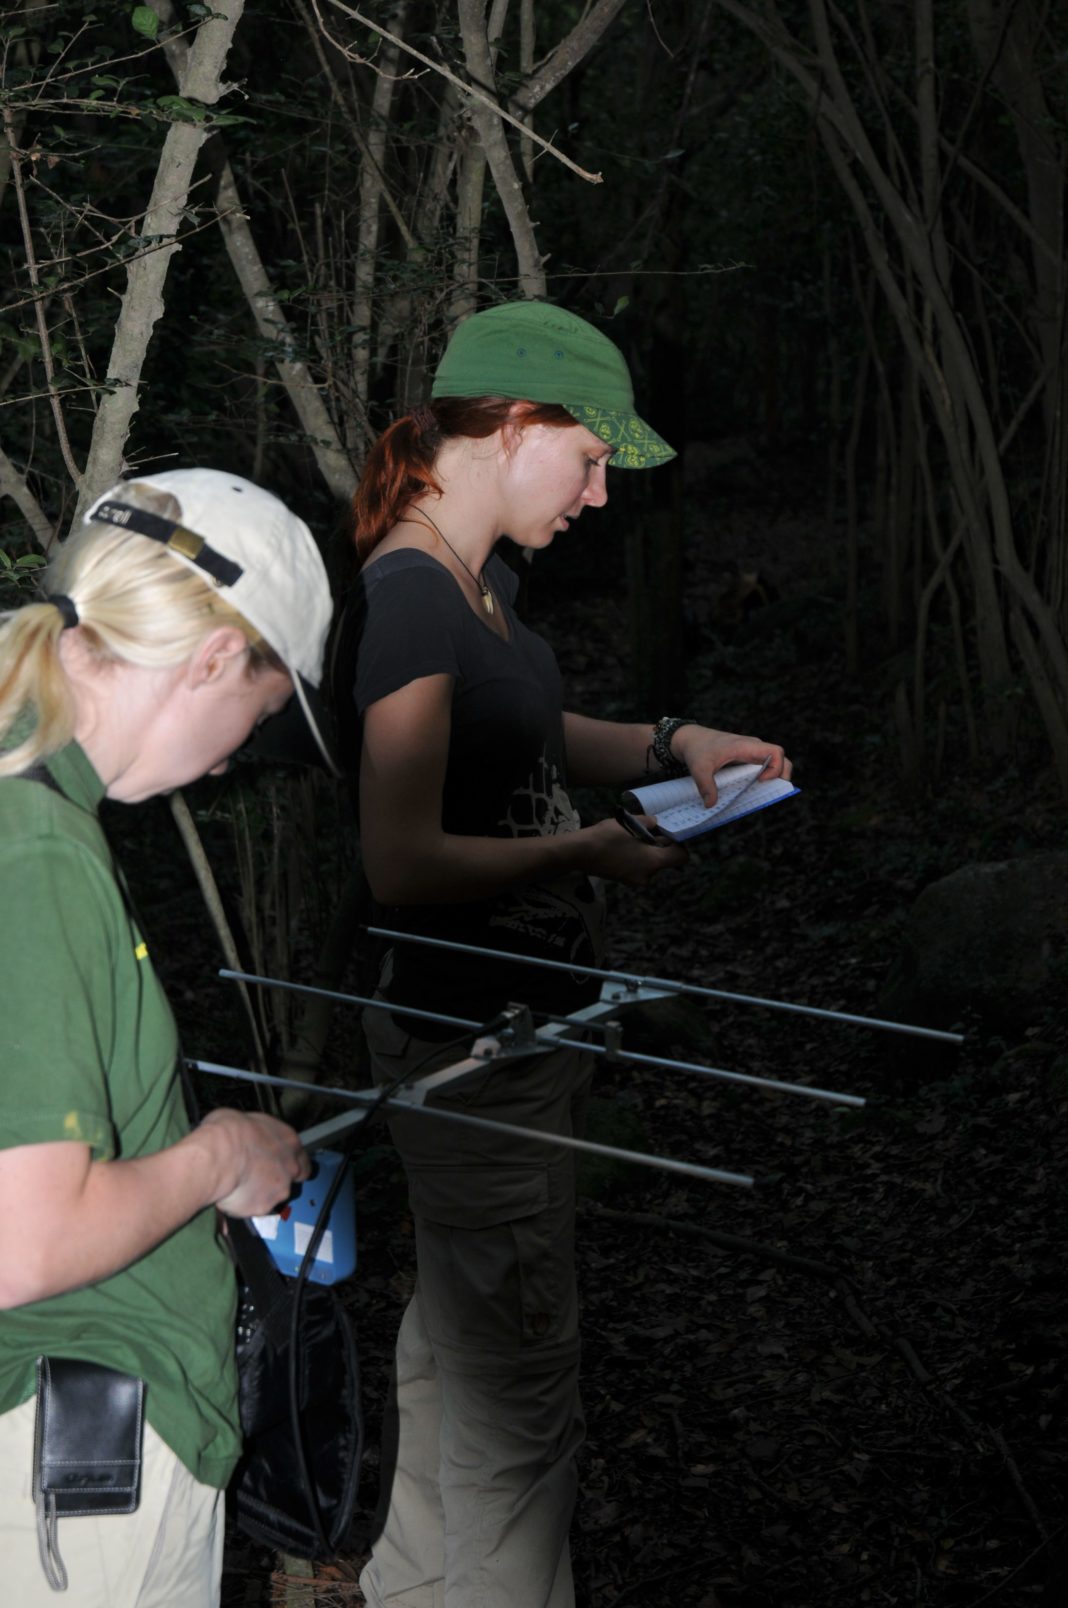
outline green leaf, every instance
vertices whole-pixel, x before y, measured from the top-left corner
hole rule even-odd
[[[204,116],[208,117],[213,127],[222,128],[251,123],[255,120],[242,114],[226,112],[213,111],[209,115],[206,111]]]
[[[168,114],[177,121],[202,122],[208,117],[208,108],[176,95],[165,95],[157,98],[156,104],[159,109]]]
[[[613,310],[612,317],[617,316],[629,306],[630,302],[629,296],[623,295],[618,298]]]
[[[148,6],[136,6],[131,14],[131,21],[134,31],[146,38],[153,40],[157,38],[159,26],[159,19],[156,13]]]

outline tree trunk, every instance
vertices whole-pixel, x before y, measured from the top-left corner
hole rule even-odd
[[[150,339],[163,310],[163,290],[172,257],[181,248],[177,240],[199,151],[211,131],[208,122],[173,122],[168,131],[139,237],[143,246],[165,243],[131,262],[114,335],[107,377],[108,390],[98,409],[75,515],[75,524],[93,499],[119,478],[131,422],[139,404],[139,382]],[[219,0],[220,7],[199,24],[180,87],[182,98],[213,107],[225,90],[220,79],[245,0]]]
[[[449,324],[454,326],[478,309],[478,265],[481,236],[483,199],[487,166],[486,152],[475,131],[470,129],[462,143],[457,184],[457,201],[453,277],[453,289],[448,306]]]
[[[273,362],[300,422],[327,486],[338,500],[350,501],[357,479],[324,400],[305,363],[295,357],[295,341],[258,250],[245,207],[219,135],[210,142],[206,155],[213,157],[217,180],[215,206],[221,231],[232,266],[244,292],[261,338],[269,345]],[[188,68],[189,47],[179,35],[165,41],[164,49],[177,84],[181,86]],[[175,21],[173,0],[152,0],[152,7],[165,25]]]
[[[522,296],[529,299],[547,297],[547,286],[543,264],[520,180],[500,116],[482,101],[473,99],[470,114],[486,154],[486,158],[508,222],[518,262],[518,286]],[[466,66],[472,81],[488,95],[495,97],[496,84],[486,22],[484,0],[456,0]]]
[[[353,329],[351,368],[353,390],[358,401],[365,409],[369,396],[374,313],[373,298],[376,274],[376,259],[380,237],[380,217],[389,124],[397,78],[399,47],[391,41],[384,40],[371,103],[366,149],[361,165],[359,189],[360,203],[358,233],[354,271],[354,290],[351,320]],[[388,18],[391,32],[402,35],[407,11],[407,0],[400,0]]]

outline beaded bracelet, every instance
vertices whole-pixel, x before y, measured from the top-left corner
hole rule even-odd
[[[653,726],[652,740],[646,752],[646,768],[651,771],[654,767],[649,764],[650,755],[661,772],[669,777],[687,774],[687,766],[676,758],[672,751],[671,742],[676,732],[683,726],[700,723],[693,717],[679,717],[663,716]]]

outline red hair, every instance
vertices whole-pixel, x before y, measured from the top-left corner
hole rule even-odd
[[[486,439],[511,419],[521,428],[537,423],[560,429],[577,424],[573,416],[560,404],[523,402],[491,397],[445,397],[423,404],[388,427],[369,452],[353,501],[354,541],[359,558],[366,559],[414,500],[430,491],[440,495],[443,490],[434,473],[434,461],[443,442],[456,438]]]

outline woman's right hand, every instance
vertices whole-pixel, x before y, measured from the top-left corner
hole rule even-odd
[[[635,838],[615,820],[607,819],[583,829],[581,834],[591,851],[586,869],[591,874],[635,888],[642,888],[664,870],[681,867],[688,860],[688,853],[680,844],[666,841],[663,846],[646,845]]]
[[[200,1124],[200,1130],[219,1146],[221,1152],[220,1189],[213,1202],[223,1213],[237,1217],[264,1216],[287,1199],[294,1184],[310,1177],[311,1161],[296,1132],[288,1125],[264,1113],[221,1108],[211,1111]]]

